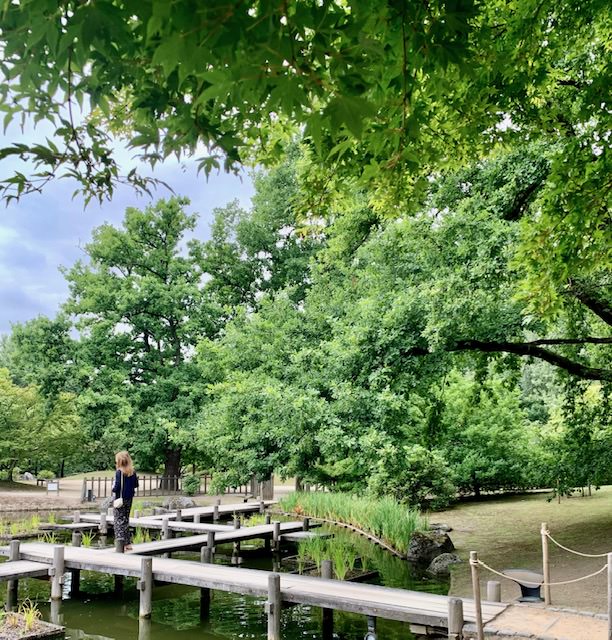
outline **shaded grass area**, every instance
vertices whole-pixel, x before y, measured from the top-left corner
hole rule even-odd
[[[540,527],[542,522],[546,522],[552,536],[566,547],[588,553],[612,553],[612,486],[607,486],[587,497],[563,498],[560,505],[547,494],[533,494],[460,504],[451,509],[434,514],[436,521],[446,523],[453,527],[451,537],[460,556],[465,562],[453,568],[450,594],[470,597],[472,591],[468,560],[470,550],[477,551],[481,559],[495,569],[524,568],[542,571],[542,560]],[[606,611],[606,572],[594,578],[569,585],[552,587],[552,604],[590,611]],[[594,572],[605,564],[606,558],[584,558],[567,553],[550,543],[551,577],[552,582],[574,579]],[[502,599],[507,602],[519,596],[519,587],[510,581],[502,579]],[[498,580],[496,576],[483,572],[481,581],[484,587],[487,580]]]
[[[36,486],[36,485],[19,482],[9,481],[0,481],[0,492],[16,492],[29,491],[35,493],[37,492],[46,494],[46,487],[42,486]]]
[[[340,492],[296,492],[282,499],[279,504],[284,511],[312,517],[319,517],[352,525],[377,537],[402,553],[406,553],[412,532],[428,529],[427,519],[417,510],[409,508],[390,498],[373,499]]]

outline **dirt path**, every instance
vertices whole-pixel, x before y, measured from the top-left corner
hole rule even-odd
[[[593,493],[592,497],[563,499],[560,505],[541,494],[498,499],[481,502],[465,503],[444,512],[431,514],[431,522],[445,522],[454,528],[451,537],[461,558],[467,560],[470,550],[477,550],[481,559],[495,569],[524,568],[541,571],[542,563],[540,528],[541,522],[547,522],[552,536],[567,547],[588,553],[612,553],[612,485]],[[553,605],[594,612],[606,612],[607,577],[606,572],[583,582],[551,588]],[[573,555],[559,549],[550,543],[551,577],[552,582],[570,580],[595,572],[606,563],[606,558],[585,558]],[[471,596],[471,582],[468,561],[455,567],[452,576],[451,595]],[[502,600],[511,601],[520,595],[518,585],[508,580],[502,580]],[[500,578],[483,572],[482,577],[483,589],[487,580],[496,580]]]

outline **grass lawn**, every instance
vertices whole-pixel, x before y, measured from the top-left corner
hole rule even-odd
[[[0,492],[13,492],[17,491],[22,492],[22,491],[41,492],[46,493],[46,487],[37,486],[35,485],[18,482],[8,481],[0,481]]]
[[[592,497],[562,499],[560,506],[555,499],[549,502],[550,494],[533,494],[462,503],[449,510],[430,514],[430,521],[448,523],[455,530],[450,534],[460,557],[466,562],[454,568],[450,593],[454,595],[471,596],[470,568],[467,560],[471,550],[477,551],[482,560],[495,569],[524,568],[542,571],[540,524],[546,522],[552,536],[565,546],[587,553],[612,553],[612,485],[593,492]],[[590,611],[606,611],[607,576],[605,572],[592,579],[574,584],[552,588],[552,604]],[[568,553],[558,548],[550,542],[551,582],[570,580],[594,572],[606,563],[606,558],[583,558]],[[502,579],[502,600],[507,601],[519,596],[518,585]],[[484,587],[487,580],[499,580],[496,576],[483,572],[481,581]]]

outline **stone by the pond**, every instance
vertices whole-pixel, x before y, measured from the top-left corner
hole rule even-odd
[[[431,523],[430,525],[430,529],[435,531],[439,531],[448,533],[452,531],[452,527],[447,524],[443,523]]]
[[[463,562],[455,553],[443,553],[435,558],[434,558],[427,569],[427,572],[437,576],[449,574],[451,565]]]
[[[438,531],[430,531],[426,532],[415,532],[412,536],[409,545],[407,556],[408,560],[422,564],[429,564],[436,557],[444,553],[449,553],[454,550],[454,546],[450,538],[447,533]]]
[[[35,479],[32,473],[28,472],[24,472],[22,476],[22,479],[28,481],[32,481]]]
[[[196,502],[192,499],[188,497],[184,496],[173,496],[165,499],[163,503],[163,507],[170,510],[191,508],[197,506]]]
[[[0,640],[61,640],[65,638],[65,629],[64,627],[39,620],[35,622],[33,628],[29,631],[25,631],[23,617],[17,614],[7,614],[4,620],[4,625],[0,624]],[[7,620],[8,615],[14,615],[19,622],[14,625],[10,624]]]

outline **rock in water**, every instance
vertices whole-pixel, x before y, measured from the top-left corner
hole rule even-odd
[[[195,507],[197,506],[196,502],[192,499],[188,497],[182,496],[172,496],[165,499],[163,503],[163,507],[170,510],[183,509]]]
[[[409,545],[407,556],[408,560],[422,564],[429,564],[436,557],[444,553],[449,553],[454,550],[454,546],[448,534],[438,531],[429,531],[427,532],[415,532],[412,536]]]
[[[428,573],[438,576],[449,575],[451,565],[463,562],[455,553],[443,553],[435,558],[434,558],[427,569]]]

